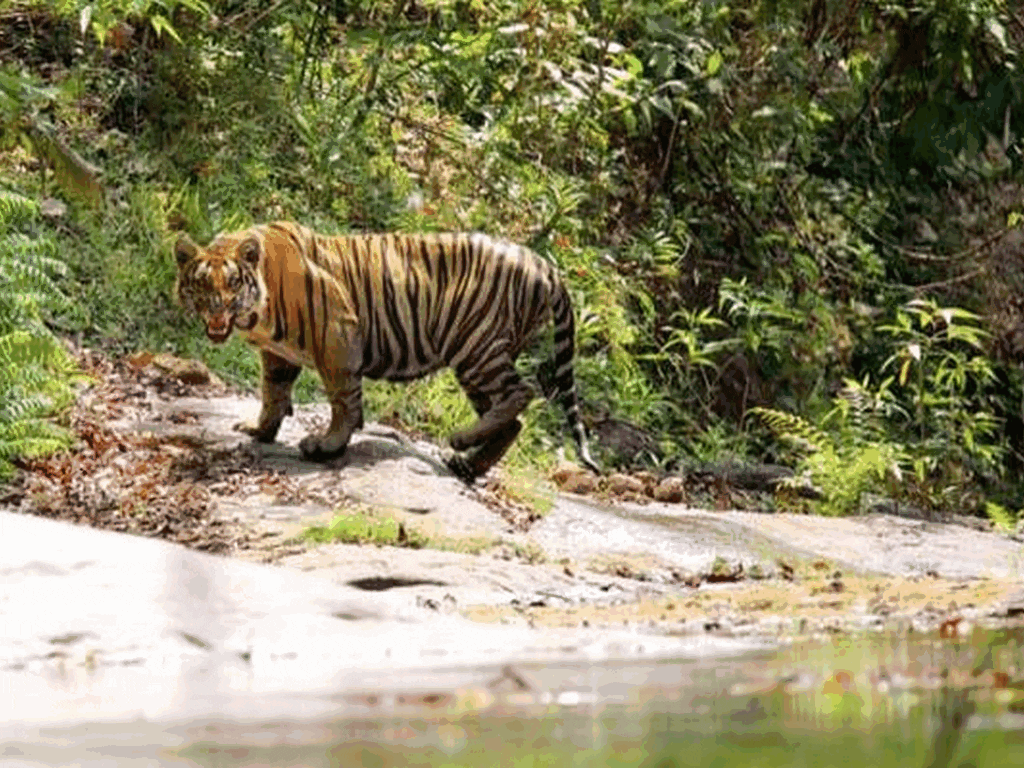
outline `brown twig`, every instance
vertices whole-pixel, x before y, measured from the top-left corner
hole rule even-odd
[[[987,268],[983,266],[972,271],[947,280],[939,281],[914,287],[914,291],[915,295],[920,295],[934,289],[947,287],[959,283],[968,281],[979,275],[983,274],[987,272]]]

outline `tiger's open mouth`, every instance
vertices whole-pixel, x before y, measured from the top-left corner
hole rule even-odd
[[[232,332],[234,325],[234,316],[225,316],[227,317],[209,318],[207,322],[206,334],[213,343],[219,344],[225,342]]]

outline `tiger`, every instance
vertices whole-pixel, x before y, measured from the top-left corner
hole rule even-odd
[[[528,248],[479,233],[365,234],[325,236],[293,222],[275,222],[219,236],[205,248],[195,244],[186,232],[179,235],[174,249],[177,266],[176,294],[181,307],[205,320],[208,340],[220,345],[236,330],[261,351],[262,403],[256,424],[241,422],[234,428],[265,444],[274,441],[284,418],[293,414],[291,391],[303,366],[317,370],[331,406],[331,421],[325,433],[305,435],[298,446],[305,460],[326,461],[343,455],[354,431],[363,428],[362,378],[409,381],[450,366],[479,418],[469,428],[453,433],[448,440],[456,454],[446,462],[453,473],[470,484],[494,466],[508,450],[523,427],[518,417],[536,394],[516,371],[515,360],[540,327],[553,320],[556,397],[564,409],[580,463],[597,474],[601,470],[590,454],[580,413],[573,372],[575,323],[569,293],[554,267]]]

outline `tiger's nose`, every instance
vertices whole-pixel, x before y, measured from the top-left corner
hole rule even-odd
[[[223,332],[227,330],[230,324],[230,314],[225,312],[215,314],[209,313],[207,320],[207,324],[209,329],[214,332]]]

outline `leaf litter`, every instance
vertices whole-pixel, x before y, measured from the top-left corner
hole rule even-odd
[[[201,375],[193,361],[188,361],[182,376],[170,366],[172,356],[132,356],[116,361],[95,350],[76,350],[76,359],[89,380],[70,412],[68,425],[78,439],[72,449],[46,458],[20,462],[21,474],[0,498],[0,502],[27,513],[113,530],[160,538],[209,552],[224,553],[250,548],[262,534],[250,526],[214,516],[217,498],[255,492],[289,494],[289,482],[278,472],[261,467],[257,450],[244,444],[228,449],[206,445],[202,440],[178,436],[170,438],[114,431],[106,423],[149,408],[155,399],[226,394],[228,388],[212,374]],[[176,414],[176,420],[199,419],[195,414]],[[158,357],[165,366],[152,363]]]

